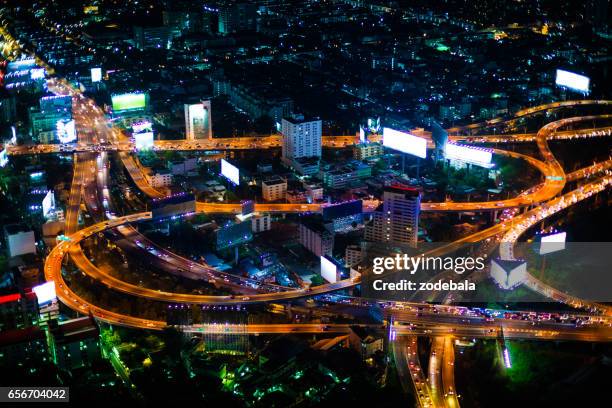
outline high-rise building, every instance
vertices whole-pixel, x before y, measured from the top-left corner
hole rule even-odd
[[[205,139],[212,139],[211,107],[211,102],[209,100],[196,104],[184,104],[185,113],[186,133],[186,140]]]
[[[296,116],[289,118],[283,118],[281,130],[282,134],[282,156],[283,160],[288,161],[299,158],[306,157],[321,157],[322,133],[322,120],[305,120],[303,116]]]
[[[40,98],[39,103],[39,110],[32,106],[29,111],[30,126],[32,131],[32,136],[37,142],[45,144],[59,141],[63,143],[73,141],[76,136],[76,130],[73,126],[72,117],[72,98],[68,96],[53,95]]]
[[[170,28],[166,26],[152,27],[134,26],[133,30],[134,34],[134,43],[136,47],[141,50],[148,49],[169,49],[173,38],[173,32]]]
[[[366,226],[365,237],[366,241],[404,245],[416,247],[418,235],[418,224],[419,218],[421,197],[419,189],[398,185],[393,185],[385,188],[383,196],[383,206],[373,213],[373,217],[370,223]]]
[[[255,4],[244,2],[238,2],[233,4],[221,6],[219,9],[218,32],[224,34],[233,33],[243,31],[254,31],[257,27],[257,7]]]
[[[171,10],[166,10],[162,12],[163,22],[164,26],[169,28],[175,36],[187,33],[199,32],[202,31],[204,19],[202,13],[195,11]]]

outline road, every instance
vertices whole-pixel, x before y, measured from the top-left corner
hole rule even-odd
[[[281,135],[270,135],[266,136],[243,138],[216,138],[211,142],[207,140],[198,141],[186,140],[154,140],[153,151],[212,151],[265,149],[281,147]],[[16,145],[7,146],[7,155],[15,155],[46,154],[87,152],[114,151],[125,153],[132,153],[136,151],[136,146],[131,140],[123,138],[123,140],[107,144],[74,143],[58,144]],[[450,141],[465,143],[491,144],[522,143],[534,142],[536,138],[536,133],[466,136],[449,136]],[[595,128],[557,131],[549,138],[553,140],[565,140],[595,137],[609,137],[612,133],[612,126],[603,126]],[[329,148],[343,148],[359,143],[355,136],[322,136],[322,146]],[[420,137],[427,137],[430,147],[434,147],[428,133],[423,133]],[[381,140],[380,136],[372,136],[369,141]]]
[[[97,314],[100,318],[116,320],[118,324],[124,324],[125,319],[130,319],[130,323],[138,327],[158,328],[164,324],[160,322],[155,322],[114,314],[106,315],[104,311],[86,303],[80,299],[65,286],[61,276],[61,263],[66,250],[73,245],[72,240],[81,240],[86,234],[82,230],[70,235],[69,241],[65,241],[57,245],[50,255],[45,265],[45,276],[51,276],[59,270],[59,279],[55,281],[59,288],[60,298],[76,310],[82,311],[87,310]],[[547,143],[548,135],[554,132],[557,128],[576,121],[589,120],[601,117],[580,117],[554,122],[546,126],[539,131],[536,137],[539,149],[548,167],[553,170],[553,177],[557,178],[564,173],[560,166],[548,148]],[[545,336],[557,336],[561,335],[580,338],[608,338],[604,330],[597,330],[592,333],[582,333],[577,330],[563,331],[549,331],[537,329],[521,329],[507,328],[508,336],[531,336],[535,338]],[[72,217],[76,212],[78,220],[78,207],[75,200],[70,203],[69,209]],[[342,287],[343,282],[338,282],[325,289],[322,293],[326,293],[331,290],[336,290],[336,287]],[[133,222],[139,220],[142,214],[136,215],[130,220],[130,215],[115,227],[125,222]],[[81,177],[77,177],[74,187],[74,197],[78,196],[77,191],[82,191],[79,187]],[[575,104],[607,104],[607,101],[582,101]],[[462,327],[460,332],[472,332],[484,329],[472,327],[468,328]],[[93,231],[101,232],[109,226],[107,221],[102,229],[97,224],[93,227]],[[84,101],[82,95],[76,95],[77,100],[92,105],[91,101]],[[525,112],[521,112],[518,116],[529,114],[534,111],[534,108]],[[562,106],[564,103],[556,103],[546,109]],[[424,334],[433,333],[433,329],[424,329]],[[317,287],[310,292],[311,295],[318,294]],[[83,105],[78,108],[83,111],[87,110],[87,106]],[[290,293],[286,292],[279,295],[288,296],[294,296]],[[453,326],[450,330],[457,333],[457,329]],[[435,330],[441,330],[443,326],[436,326]],[[105,126],[105,123],[96,123],[97,126]],[[602,188],[607,187],[608,183],[603,183]],[[414,333],[415,328],[410,326],[410,330]],[[563,176],[559,181],[565,184]],[[91,109],[99,110],[99,108],[91,106]],[[79,175],[81,173],[75,170],[75,174]],[[350,285],[356,284],[352,279]],[[592,328],[585,328],[582,330],[592,330]],[[109,139],[99,141],[104,143]],[[76,159],[77,167],[80,161]],[[476,336],[477,332],[469,334]],[[87,142],[96,142],[96,140],[91,140]]]
[[[428,378],[433,406],[438,407],[444,407],[444,395],[441,376],[441,370],[443,362],[442,362],[444,350],[444,337],[436,336],[431,339],[432,341],[429,359]]]
[[[444,402],[446,407],[451,408],[460,408],[457,391],[455,386],[454,371],[455,354],[454,347],[454,338],[450,336],[446,336],[444,339],[442,366],[442,384],[444,392]]]
[[[417,404],[423,408],[435,407],[434,402],[431,396],[431,390],[422,370],[418,356],[418,352],[417,336],[413,335],[393,341],[390,346],[395,362],[399,378],[403,388],[406,392],[412,386]]]

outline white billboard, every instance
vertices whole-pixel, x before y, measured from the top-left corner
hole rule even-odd
[[[446,159],[455,160],[459,160],[483,167],[492,167],[492,153],[490,150],[447,143],[445,149],[445,155]]]
[[[57,136],[59,140],[62,144],[73,142],[77,139],[76,131],[75,120],[71,119],[59,119],[56,124]]]
[[[364,143],[366,142],[365,131],[363,127],[361,126],[360,125],[359,136],[360,143]]]
[[[141,121],[143,122],[138,122],[134,123],[131,125],[133,133],[139,133],[143,132],[152,131],[152,123],[149,121]]]
[[[196,104],[185,104],[186,136],[188,140],[211,138],[210,131],[210,118],[208,117],[210,108],[210,104],[208,101]]]
[[[337,268],[336,264],[331,261],[324,256],[321,256],[320,259],[321,267],[320,272],[323,279],[330,283],[333,283],[337,282]]]
[[[48,191],[45,197],[42,202],[43,216],[47,219],[50,215],[55,209],[55,198],[54,193],[51,189],[50,191]]]
[[[143,132],[139,133],[133,135],[136,149],[141,150],[152,149],[154,146],[154,132]]]
[[[422,158],[426,158],[427,141],[423,138],[417,137],[408,133],[402,132],[389,128],[383,128],[383,146]]]
[[[37,298],[38,304],[41,305],[51,302],[57,298],[56,294],[55,285],[53,281],[49,281],[37,286],[32,288],[33,292],[36,294]]]
[[[590,81],[589,77],[588,77],[571,72],[560,69],[556,69],[556,84],[559,86],[569,88],[580,92],[587,93],[589,92]]]
[[[92,83],[100,82],[102,78],[102,72],[101,68],[91,68],[90,72],[91,74],[91,79]]]
[[[558,251],[565,249],[566,236],[566,232],[561,232],[552,234],[545,235],[540,238],[540,243],[539,254],[542,255]]]
[[[240,180],[239,177],[239,169],[225,160],[221,158],[221,175],[228,179],[231,182],[236,185],[239,185]]]
[[[30,70],[30,79],[33,80],[39,79],[43,79],[45,78],[45,74],[46,72],[44,68],[35,68]]]
[[[527,274],[527,265],[525,261],[508,262],[493,260],[492,259],[490,271],[491,276],[502,289],[511,289],[517,286],[526,280]]]

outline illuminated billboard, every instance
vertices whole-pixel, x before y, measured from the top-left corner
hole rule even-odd
[[[143,122],[138,122],[134,123],[131,125],[133,133],[150,132],[152,131],[152,123],[149,121],[141,121]]]
[[[91,74],[91,79],[92,83],[100,82],[102,78],[102,72],[101,68],[91,68],[90,72]]]
[[[186,137],[189,140],[210,138],[212,137],[210,125],[211,125],[210,118],[210,101],[206,101],[196,104],[185,104]]]
[[[48,191],[45,197],[42,202],[43,216],[47,219],[55,209],[55,199],[54,192],[50,190],[51,191]]]
[[[236,185],[239,185],[239,169],[235,166],[226,161],[227,160],[222,159],[221,162],[221,175],[228,179],[231,182]]]
[[[417,137],[408,133],[402,132],[389,128],[383,128],[383,144],[385,147],[422,158],[426,158],[427,141],[423,138]]]
[[[527,265],[525,261],[513,260],[507,260],[495,259],[491,261],[490,275],[501,289],[512,289],[526,280],[527,274]]]
[[[590,79],[588,77],[571,72],[560,69],[556,69],[556,84],[559,86],[571,89],[577,91],[585,93],[589,92]]]
[[[325,256],[321,256],[320,259],[321,267],[320,272],[323,279],[330,283],[334,283],[338,281],[337,267],[335,263],[330,260]]]
[[[8,159],[7,150],[6,148],[1,151],[0,152],[0,167],[5,167],[7,163],[8,165]]]
[[[446,143],[445,154],[446,159],[455,160],[459,160],[476,165],[489,168],[493,166],[491,162],[492,160],[492,152],[491,150],[448,143]]]
[[[26,69],[31,69],[36,67],[36,62],[34,58],[26,58],[28,59],[24,59],[13,61],[8,63],[6,71],[9,72],[9,73]]]
[[[557,233],[542,235],[540,238],[539,254],[542,255],[566,249],[565,248],[566,236],[566,232],[559,232]]]
[[[45,69],[43,68],[35,68],[30,70],[30,79],[33,80],[40,79],[44,79],[45,77]]]
[[[365,131],[363,127],[361,126],[360,125],[359,136],[360,143],[365,143],[366,141]]]
[[[147,95],[144,93],[128,93],[124,94],[114,95],[111,97],[112,101],[112,107],[114,112],[122,111],[142,109],[146,108],[147,99]]]
[[[51,302],[57,298],[56,294],[55,285],[53,281],[49,281],[37,286],[32,288],[33,292],[36,294],[37,298],[38,304],[41,305]]]
[[[76,141],[77,137],[76,131],[75,120],[71,119],[59,119],[56,124],[56,133],[59,140],[62,144],[71,142]]]
[[[153,132],[144,132],[138,133],[133,135],[136,149],[139,150],[143,150],[152,149],[154,146],[154,136]]]
[[[380,117],[376,118],[369,118],[367,121],[367,126],[370,132],[374,133],[378,133],[380,130]]]

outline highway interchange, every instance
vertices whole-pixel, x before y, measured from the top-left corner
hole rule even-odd
[[[71,290],[61,274],[68,254],[82,272],[112,289],[134,296],[170,302],[208,304],[238,304],[281,301],[323,295],[360,284],[359,277],[308,289],[262,287],[267,292],[244,295],[208,296],[160,292],[129,284],[101,271],[83,255],[80,242],[94,234],[115,230],[134,243],[142,237],[130,224],[150,219],[152,214],[145,212],[104,220],[103,208],[99,204],[100,190],[96,180],[97,154],[101,151],[120,151],[120,157],[137,186],[149,197],[161,195],[148,184],[133,156],[128,154],[134,150],[117,129],[109,127],[100,108],[63,80],[52,80],[50,88],[59,93],[71,94],[75,103],[79,142],[71,147],[9,147],[9,154],[74,153],[74,172],[66,214],[66,240],[60,241],[47,257],[44,270],[46,279],[55,282],[58,298],[71,309],[112,324],[145,329],[163,329],[167,323],[113,312],[88,302]],[[393,324],[378,328],[389,332],[400,375],[409,377],[421,406],[458,406],[452,370],[454,363],[453,338],[498,338],[502,329],[505,338],[553,340],[612,341],[611,310],[606,306],[571,297],[530,276],[526,285],[556,301],[560,301],[580,309],[596,310],[599,314],[571,314],[568,321],[582,320],[587,323],[578,327],[572,323],[541,318],[544,314],[528,319],[500,316],[490,319],[460,307],[445,305],[438,306],[404,302],[382,302],[352,299],[348,302],[354,307],[379,303]],[[475,203],[423,203],[423,211],[487,211],[526,206],[531,209],[507,221],[464,238],[439,251],[447,251],[464,242],[475,242],[494,236],[502,243],[500,253],[504,259],[513,259],[512,246],[528,229],[542,220],[609,187],[612,178],[606,174],[612,163],[608,160],[566,175],[564,171],[548,147],[547,140],[610,136],[611,127],[605,127],[580,130],[557,130],[565,125],[611,117],[611,115],[570,118],[550,123],[535,134],[477,136],[455,136],[451,134],[511,123],[523,117],[548,110],[581,105],[609,105],[611,101],[564,101],[521,110],[511,119],[497,119],[483,123],[449,129],[452,137],[469,142],[536,142],[542,160],[498,149],[495,154],[505,154],[526,160],[543,174],[544,182],[537,185],[527,194],[505,200]],[[157,150],[220,150],[265,148],[281,146],[277,135],[260,139],[223,139],[197,143],[160,142],[155,145]],[[349,324],[253,324],[245,327],[248,334],[303,333],[346,333],[351,329]],[[424,379],[416,354],[416,336],[433,336],[430,379]],[[264,205],[256,209],[262,212],[313,212],[321,210],[319,206],[297,205]],[[224,325],[198,325],[181,328],[187,332],[231,333],[245,329]],[[197,211],[216,213],[234,213],[238,205],[198,203]],[[226,283],[227,276],[205,265],[197,264],[195,274]],[[79,229],[79,214],[83,200],[90,212],[97,213],[95,224]],[[355,136],[327,137],[323,144],[328,147],[343,147],[355,143]],[[590,182],[559,197],[567,181],[575,181],[589,176]],[[190,261],[167,252],[163,255],[179,260],[181,266]],[[247,282],[238,280],[229,286],[243,286]],[[519,312],[524,316],[533,312]]]

